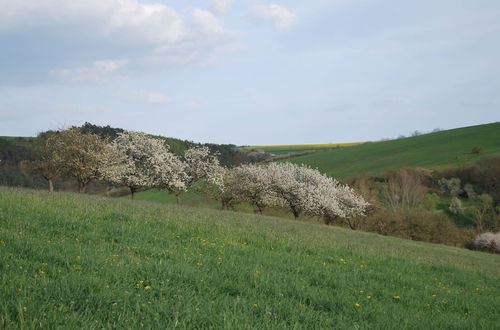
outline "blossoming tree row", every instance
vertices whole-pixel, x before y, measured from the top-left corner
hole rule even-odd
[[[127,186],[130,190],[132,197],[139,191],[151,188],[160,188],[176,195],[178,204],[183,194],[200,182],[203,192],[222,203],[223,208],[227,209],[240,202],[248,202],[261,214],[265,208],[288,208],[296,218],[302,215],[320,216],[327,224],[338,218],[347,218],[363,214],[368,204],[364,199],[351,188],[330,177],[325,176],[315,169],[288,163],[272,163],[267,166],[243,165],[231,169],[222,167],[216,154],[210,152],[208,147],[198,146],[188,149],[182,157],[175,155],[163,141],[142,133],[126,131],[121,133],[111,142],[92,134],[83,134],[76,127],[59,132],[53,132],[43,137],[40,149],[41,153],[41,160],[25,165],[32,171],[42,174],[49,183],[49,190],[52,189],[52,180],[63,172],[72,176],[79,182],[80,192],[84,192],[87,184],[96,179]]]

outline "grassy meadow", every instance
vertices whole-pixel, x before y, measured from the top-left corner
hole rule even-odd
[[[500,156],[500,123],[489,124],[455,129],[395,140],[364,144],[346,148],[342,148],[288,159],[284,161],[300,164],[305,164],[318,169],[325,174],[336,177],[351,177],[366,174],[378,174],[391,169],[395,169],[407,166],[431,168],[435,169],[462,165],[474,162],[483,157]],[[471,149],[478,146],[484,149],[480,154],[472,154]]]
[[[388,237],[278,218],[122,199],[61,193],[55,193],[0,187],[0,328],[16,329],[47,328],[273,328],[378,328],[499,329],[500,285],[500,257],[496,255]]]

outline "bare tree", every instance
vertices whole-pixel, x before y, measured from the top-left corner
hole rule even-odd
[[[401,169],[389,177],[383,193],[386,202],[391,210],[408,209],[416,205],[422,201],[425,196],[426,190],[424,186],[422,185],[420,177],[415,173],[407,169]]]

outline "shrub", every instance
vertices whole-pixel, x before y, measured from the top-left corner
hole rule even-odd
[[[463,214],[464,213],[464,209],[462,203],[459,198],[455,197],[453,197],[449,206],[449,210],[452,214],[459,215]]]
[[[457,227],[444,213],[438,212],[434,212],[423,210],[411,209],[406,211],[392,212],[383,211],[372,215],[367,218],[365,228],[366,230],[378,233],[384,235],[393,236],[415,240],[458,246],[462,246],[470,239],[467,232]]]
[[[474,247],[479,250],[483,250],[498,253],[500,253],[500,232],[495,234],[490,232],[486,232],[478,235],[474,243]]]
[[[479,146],[476,146],[472,148],[471,152],[474,154],[479,154],[483,152],[484,150],[483,148]]]

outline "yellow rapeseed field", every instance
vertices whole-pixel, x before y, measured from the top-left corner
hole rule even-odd
[[[277,145],[255,146],[247,146],[243,148],[246,149],[250,149],[248,150],[255,149],[306,149],[311,148],[309,149],[322,148],[327,148],[346,147],[353,146],[365,143],[366,142],[351,142],[347,143],[340,143],[318,144],[313,144],[291,145]]]

